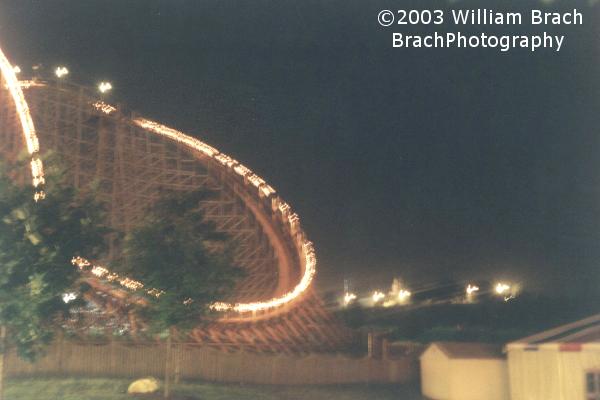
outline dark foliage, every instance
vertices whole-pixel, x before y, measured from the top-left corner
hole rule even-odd
[[[16,345],[20,355],[27,359],[34,359],[51,339],[62,317],[66,315],[73,303],[67,304],[62,299],[63,294],[70,292],[80,292],[83,288],[78,282],[79,274],[70,261],[73,256],[81,255],[91,259],[99,255],[105,250],[104,236],[110,231],[102,223],[102,209],[94,200],[92,191],[81,193],[68,184],[64,171],[57,160],[51,158],[45,161],[46,169],[45,199],[35,202],[34,197],[35,189],[30,184],[18,185],[10,178],[27,167],[22,164],[12,168],[1,167],[0,174],[0,324],[8,329],[7,346]]]
[[[233,289],[236,279],[241,276],[241,270],[234,265],[232,244],[226,236],[216,231],[214,224],[206,221],[199,203],[211,195],[201,191],[188,193],[167,193],[148,210],[144,221],[125,238],[124,247],[124,256],[119,269],[139,279],[148,287],[158,288],[165,293],[157,297],[148,296],[148,303],[138,311],[150,325],[153,332],[164,332],[168,329],[175,327],[181,330],[186,330],[198,325],[210,311],[208,305],[214,301],[224,299]]]

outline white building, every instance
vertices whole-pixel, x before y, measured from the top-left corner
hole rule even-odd
[[[427,348],[420,357],[421,365],[421,377],[422,393],[426,398],[436,400],[509,400],[508,376],[506,363],[501,346],[477,343],[433,342]]]
[[[600,314],[556,328],[507,344],[511,396],[511,400],[600,400]]]

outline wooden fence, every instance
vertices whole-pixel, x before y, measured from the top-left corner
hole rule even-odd
[[[169,367],[175,377],[183,379],[195,379],[219,382],[238,382],[262,384],[325,384],[348,383],[404,383],[417,378],[416,358],[407,356],[392,360],[382,360],[365,357],[357,358],[341,355],[312,354],[307,356],[273,355],[265,355],[242,352],[232,353],[223,352],[194,344],[173,344],[170,354]],[[78,343],[63,340],[55,342],[49,347],[45,357],[32,364],[19,359],[14,353],[8,353],[6,361],[6,372],[9,377],[42,376],[70,376],[136,378],[150,376],[160,378],[164,377],[166,357],[166,345],[162,343],[147,343],[133,344],[114,341],[109,343]]]

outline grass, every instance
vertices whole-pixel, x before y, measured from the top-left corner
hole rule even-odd
[[[204,382],[186,382],[174,386],[172,399],[177,400],[319,400],[421,400],[415,387],[391,385],[342,385],[320,386],[275,386],[208,383]],[[125,394],[130,381],[121,379],[99,379],[79,378],[57,379],[14,379],[7,382],[6,393],[6,400],[107,400],[142,399],[150,397],[142,396],[135,397]],[[163,398],[154,396],[150,399]]]

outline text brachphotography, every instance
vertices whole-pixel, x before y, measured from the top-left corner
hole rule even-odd
[[[545,32],[538,35],[491,35],[484,33],[473,35],[469,35],[458,32],[451,32],[441,33],[437,32],[427,35],[408,35],[397,32],[393,34],[393,48],[483,48],[496,49],[502,52],[507,52],[514,49],[526,49],[532,52],[542,49],[549,49],[559,52],[564,44],[565,35],[552,35]]]

